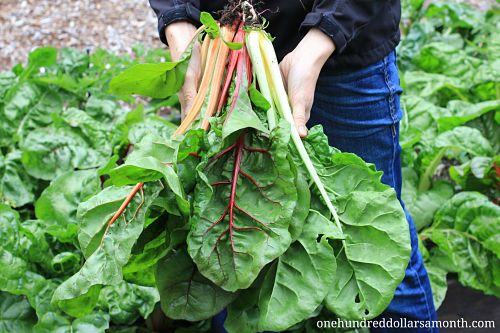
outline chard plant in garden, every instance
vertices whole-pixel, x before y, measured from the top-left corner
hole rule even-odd
[[[403,190],[402,197],[420,234],[421,243],[420,247],[431,282],[435,304],[438,308],[445,298],[447,287],[447,278],[456,279],[464,286],[478,290],[488,295],[500,298],[500,276],[497,271],[500,266],[500,241],[497,236],[500,232],[500,210],[499,206],[500,188],[500,94],[498,48],[499,25],[497,8],[482,12],[465,5],[449,2],[437,2],[424,6],[424,1],[406,1],[403,18],[405,35],[399,49],[399,64],[404,70],[402,77],[405,91],[401,100],[407,114],[401,125],[401,144],[403,148]]]
[[[135,145],[122,164],[102,172],[108,177],[103,190],[79,205],[77,214],[81,228],[77,237],[86,260],[82,268],[55,290],[52,301],[69,315],[80,316],[92,311],[104,286],[117,284],[124,280],[140,284],[150,270],[155,275],[147,281],[158,288],[163,312],[170,318],[196,321],[210,318],[227,307],[229,313],[226,327],[230,332],[272,330],[285,330],[311,317],[322,307],[343,318],[370,319],[380,314],[390,302],[397,286],[404,276],[410,253],[409,231],[405,215],[393,189],[380,182],[381,173],[355,155],[341,152],[329,146],[320,126],[312,128],[309,135],[303,142],[297,133],[271,41],[253,8],[246,2],[236,2],[217,23],[207,12],[201,15],[202,26],[181,59],[176,62],[134,65],[113,79],[110,86],[115,95],[134,94],[165,98],[180,89],[194,42],[201,42],[203,71],[198,93],[191,109],[169,139],[147,135]],[[157,243],[165,243],[160,251],[151,251]]]

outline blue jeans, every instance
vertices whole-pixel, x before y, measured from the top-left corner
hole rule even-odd
[[[395,189],[404,209],[401,199],[402,175],[400,156],[401,150],[399,143],[399,122],[403,116],[400,106],[400,95],[402,91],[399,81],[395,51],[381,61],[360,70],[334,73],[322,73],[318,81],[309,125],[322,124],[331,145],[338,148],[342,151],[355,153],[368,162],[375,164],[376,168],[384,172],[382,181]],[[405,208],[410,230],[412,250],[409,264],[407,268],[405,278],[396,290],[394,298],[388,308],[377,319],[388,318],[429,321],[436,320],[436,316],[430,284],[418,246],[418,236],[412,220]],[[372,332],[411,332],[419,333],[428,332],[437,333],[438,329],[372,329]],[[214,318],[214,332],[221,333],[226,332],[222,327],[226,314],[224,312]]]
[[[395,51],[382,60],[361,70],[321,75],[318,81],[309,125],[322,124],[331,145],[338,148],[342,151],[355,153],[368,162],[375,164],[376,168],[384,172],[382,182],[394,188],[404,209],[404,204],[401,200],[402,178],[399,138],[399,122],[403,116],[400,104],[400,95],[402,91],[400,85]],[[393,299],[388,308],[377,319],[383,318],[396,320],[400,318],[427,321],[437,320],[429,279],[418,247],[418,236],[413,221],[405,208],[410,231],[412,251],[410,261],[403,281],[397,288]],[[438,332],[438,329],[372,329],[371,332]]]

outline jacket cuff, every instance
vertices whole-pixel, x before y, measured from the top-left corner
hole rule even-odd
[[[307,14],[305,18],[300,27],[300,34],[303,35],[310,29],[315,27],[319,29],[328,36],[332,39],[335,45],[335,54],[339,54],[343,52],[346,47],[348,42],[340,27],[335,20],[331,17],[322,13],[312,12]]]
[[[168,45],[165,34],[165,28],[170,24],[177,21],[189,21],[195,25],[199,26],[200,24],[199,20],[200,16],[200,10],[189,3],[185,5],[179,6],[161,13],[158,18],[158,30],[160,39],[164,44]]]

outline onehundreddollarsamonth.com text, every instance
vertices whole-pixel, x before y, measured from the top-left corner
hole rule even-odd
[[[349,328],[353,329],[360,328],[393,328],[397,329],[402,328],[488,328],[493,329],[497,326],[494,320],[477,320],[469,321],[462,318],[455,320],[444,320],[428,321],[410,320],[406,318],[394,319],[391,318],[387,319],[383,318],[379,320],[352,321],[339,319],[335,320],[318,320],[316,323],[317,328],[321,329],[338,328]]]

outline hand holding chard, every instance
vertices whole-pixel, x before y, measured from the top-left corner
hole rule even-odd
[[[314,95],[317,81],[322,68],[326,62],[335,50],[335,46],[331,38],[327,36],[317,28],[311,28],[294,50],[285,56],[283,60],[279,64],[286,90],[289,96],[294,118],[294,122],[301,137],[307,136],[307,129],[306,125],[310,117],[310,113],[314,99]]]

